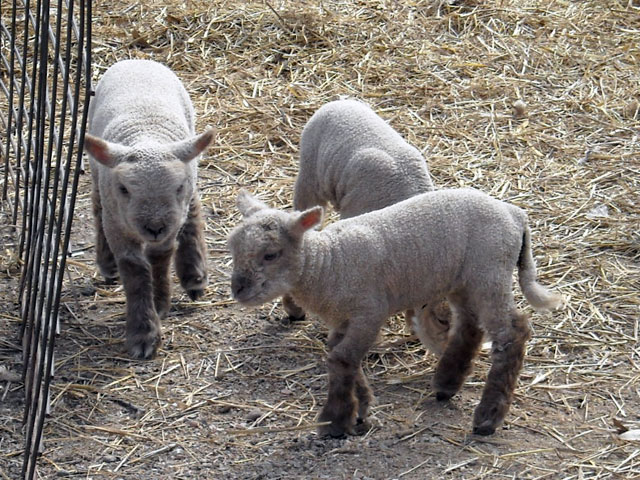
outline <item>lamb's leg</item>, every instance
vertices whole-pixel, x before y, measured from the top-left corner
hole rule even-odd
[[[150,249],[147,253],[148,258],[151,265],[151,270],[154,306],[159,318],[164,318],[170,309],[171,303],[171,289],[170,270],[171,258],[175,251],[175,247],[170,249],[161,251]]]
[[[355,392],[358,403],[358,408],[355,428],[354,431],[357,435],[363,435],[370,429],[370,425],[367,420],[369,408],[374,399],[373,394],[362,368],[361,364],[357,371],[355,388]]]
[[[204,295],[204,290],[207,284],[207,269],[206,258],[207,250],[203,231],[204,227],[201,210],[201,204],[197,191],[191,200],[187,219],[178,236],[178,248],[176,253],[175,262],[176,273],[182,286],[192,300],[196,300]]]
[[[447,400],[457,393],[471,369],[471,363],[479,348],[483,337],[483,331],[478,327],[476,315],[463,303],[457,303],[455,307],[456,318],[450,334],[444,352],[439,360],[433,380],[433,387],[436,393],[436,398],[440,401]]]
[[[104,231],[102,217],[102,208],[98,188],[96,184],[97,179],[93,181],[92,192],[92,208],[95,222],[96,236],[96,259],[100,272],[107,282],[112,282],[118,275],[118,268],[113,254],[108,244]]]
[[[329,391],[327,401],[318,418],[320,422],[331,421],[329,425],[319,427],[319,434],[323,436],[328,435],[335,438],[339,438],[351,432],[356,419],[356,408],[357,400],[354,393],[356,370],[358,369],[350,362],[344,361],[337,356],[330,354],[328,358],[329,380]]]
[[[371,393],[361,368],[361,363],[366,353],[375,341],[378,331],[384,320],[370,317],[366,319],[360,317],[350,321],[344,333],[335,331],[330,335],[329,342],[330,351],[327,360],[329,372],[329,389],[327,401],[318,418],[320,422],[330,421],[330,424],[319,428],[320,435],[329,435],[333,437],[341,437],[347,434],[363,433],[354,430],[358,413],[366,414],[371,397]],[[363,409],[359,409],[359,399],[363,399]],[[363,424],[366,418],[361,418]]]
[[[339,329],[330,329],[327,340],[327,348],[328,352],[331,352],[335,346],[339,344],[344,338],[345,332]]]
[[[309,182],[309,178],[314,176],[303,170],[305,168],[301,166],[301,170],[299,173],[294,186],[293,205],[294,210],[299,211],[303,211],[315,206],[321,206],[326,209],[327,200],[322,198],[317,193],[319,187],[313,183],[315,182]]]
[[[409,309],[404,312],[405,326],[405,331],[411,334],[415,338],[416,334],[413,323],[414,322],[415,310],[413,309]]]
[[[126,256],[118,259],[118,265],[126,296],[126,344],[129,354],[134,358],[150,358],[155,354],[161,343],[161,327],[159,318],[155,310],[152,291],[153,287],[151,273],[151,268],[147,261],[141,256]]]
[[[531,333],[527,317],[514,310],[510,313],[511,320],[507,327],[503,327],[497,331],[489,333],[493,341],[492,355],[492,365],[490,369],[481,400],[474,413],[473,430],[475,434],[484,435],[493,434],[502,423],[510,407],[515,387],[523,362],[526,342],[529,338]]]
[[[304,319],[306,314],[304,310],[296,304],[291,296],[285,295],[282,299],[283,307],[288,315],[290,320],[295,321],[299,321]]]
[[[355,381],[355,394],[358,405],[356,424],[355,428],[358,435],[366,433],[369,429],[369,425],[366,420],[368,415],[368,409],[373,400],[373,395],[371,389],[362,369],[362,364],[360,364],[357,371]],[[327,344],[329,352],[344,338],[344,333],[336,329],[332,329],[329,334]]]

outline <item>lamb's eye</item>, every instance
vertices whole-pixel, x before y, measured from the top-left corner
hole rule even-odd
[[[182,194],[184,190],[184,185],[180,185],[177,190],[177,194]]]
[[[267,253],[263,256],[263,260],[267,262],[270,262],[275,260],[279,257],[281,252],[275,252],[273,253]]]
[[[123,195],[128,195],[129,193],[127,189],[124,185],[120,185],[119,188],[120,193]]]

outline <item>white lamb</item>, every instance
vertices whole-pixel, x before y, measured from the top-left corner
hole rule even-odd
[[[290,294],[298,305],[323,317],[330,329],[328,348],[329,388],[327,401],[319,416],[319,421],[331,423],[320,428],[320,433],[335,436],[362,432],[372,397],[361,363],[387,317],[415,305],[446,297],[454,312],[452,330],[445,350],[439,361],[433,381],[437,399],[450,399],[461,387],[485,332],[492,341],[492,364],[481,400],[475,411],[473,429],[476,434],[492,434],[507,414],[524,355],[525,344],[530,334],[527,318],[516,310],[512,289],[512,272],[517,266],[521,289],[531,305],[538,309],[557,308],[562,298],[537,284],[526,213],[519,208],[472,189],[456,189],[422,194],[383,209],[332,224],[321,231],[312,229],[322,221],[322,207],[292,213],[270,208],[244,191],[238,197],[238,206],[245,219],[231,232],[228,242],[233,258],[232,293],[244,305],[259,305],[286,294]]]
[[[303,129],[300,142],[300,167],[294,189],[294,209],[301,211],[317,205],[325,206],[329,201],[339,213],[342,219],[359,215],[383,208],[418,194],[434,190],[425,159],[417,149],[406,142],[399,133],[380,117],[365,103],[352,99],[332,101],[323,106],[312,116]]]
[[[92,196],[96,230],[97,263],[103,276],[110,281],[119,273],[125,289],[127,307],[126,324],[126,343],[129,354],[135,358],[148,358],[154,355],[161,342],[160,318],[168,312],[171,300],[170,265],[174,252],[176,272],[184,289],[193,300],[202,296],[207,283],[206,254],[200,200],[196,185],[198,157],[214,138],[212,129],[195,137],[193,106],[183,85],[172,71],[159,63],[143,60],[125,60],[110,66],[99,82],[89,110],[90,134],[85,135],[84,146],[90,157],[93,186]]]
[[[300,142],[300,168],[296,180],[293,200],[294,208],[301,211],[317,205],[324,206],[329,202],[340,214],[341,219],[352,217],[388,206],[411,197],[434,189],[425,159],[419,151],[404,140],[401,135],[364,103],[354,99],[346,99],[327,103],[314,113],[303,129]],[[435,354],[440,355],[445,347],[450,326],[450,311],[445,301],[408,310],[405,314],[407,325],[414,330],[424,345]],[[283,299],[283,308],[294,321],[303,318],[306,313],[286,295]]]

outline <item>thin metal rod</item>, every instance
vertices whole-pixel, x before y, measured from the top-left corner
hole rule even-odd
[[[9,75],[0,79],[0,95],[6,96],[8,108],[0,114],[0,129],[5,130],[6,140],[0,143],[0,167],[5,169],[0,178],[4,182],[0,193],[2,201],[12,200],[13,224],[19,231],[19,255],[22,261],[20,292],[24,367],[25,401],[24,423],[25,441],[22,477],[29,480],[37,476],[37,463],[43,437],[53,372],[56,334],[67,253],[69,249],[73,216],[82,166],[82,151],[91,91],[91,0],[13,0],[10,29],[0,18],[0,40],[11,48],[0,51],[0,65]]]

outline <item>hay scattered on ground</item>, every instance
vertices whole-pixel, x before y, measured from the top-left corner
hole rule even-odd
[[[40,469],[44,476],[71,473],[96,478],[311,478],[639,478],[640,454],[637,441],[624,439],[619,433],[640,430],[640,348],[638,344],[640,297],[640,114],[638,110],[640,77],[640,6],[637,1],[368,1],[338,2],[188,2],[184,4],[103,2],[94,4],[94,78],[122,58],[153,58],[171,66],[185,82],[196,106],[199,127],[215,125],[218,139],[201,165],[201,189],[206,210],[211,282],[205,301],[192,303],[176,288],[174,309],[164,324],[165,347],[153,362],[132,362],[121,354],[123,295],[121,288],[103,285],[93,268],[88,183],[79,199],[74,248],[64,302],[66,324],[58,344],[56,383]],[[489,361],[483,353],[462,393],[446,408],[433,403],[428,383],[435,362],[414,342],[396,342],[404,335],[401,322],[391,321],[366,368],[379,401],[372,411],[377,426],[365,438],[323,442],[314,437],[314,416],[325,397],[324,328],[314,319],[288,326],[278,305],[257,310],[241,309],[229,300],[229,260],[224,238],[238,218],[234,205],[237,188],[245,186],[271,204],[290,207],[300,130],[312,113],[325,102],[347,95],[365,99],[426,157],[439,187],[473,186],[525,208],[530,214],[541,281],[561,291],[569,300],[564,312],[531,316],[535,330],[506,429],[485,440],[468,436],[473,408],[478,401]],[[20,426],[16,384],[0,380],[1,396],[14,399],[12,415],[0,428],[15,435]],[[0,474],[17,471],[20,445],[16,442],[1,455]],[[3,341],[0,362],[15,363],[15,348]],[[14,316],[2,328],[15,329]]]

